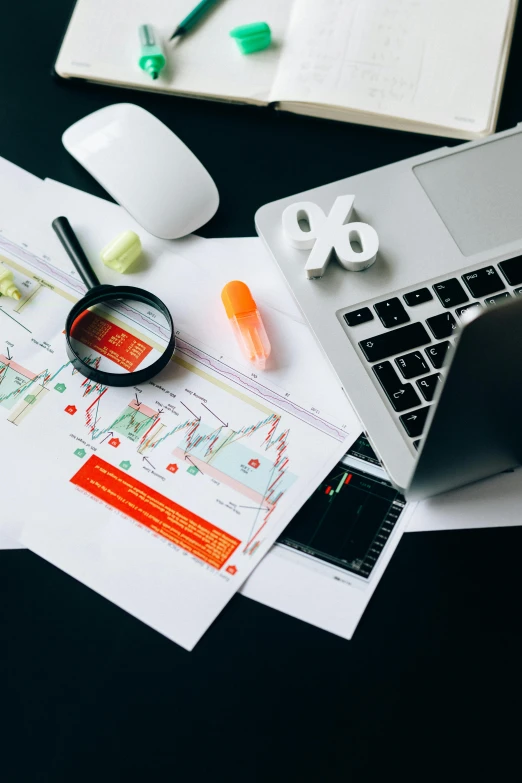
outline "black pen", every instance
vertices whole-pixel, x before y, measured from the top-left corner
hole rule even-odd
[[[182,36],[190,30],[218,0],[202,0],[182,21],[175,30],[169,40],[173,40],[176,37]]]

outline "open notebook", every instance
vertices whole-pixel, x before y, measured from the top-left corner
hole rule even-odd
[[[469,139],[487,135],[495,128],[518,0],[220,0],[202,22],[182,40],[166,43],[177,24],[194,6],[197,0],[78,0],[55,65],[57,75],[176,94],[257,104],[320,117]],[[139,45],[137,29],[143,22],[154,25],[169,60],[159,79],[154,82],[138,68]],[[267,50],[246,56],[241,54],[228,34],[233,27],[255,21],[267,21],[273,30],[273,45]]]

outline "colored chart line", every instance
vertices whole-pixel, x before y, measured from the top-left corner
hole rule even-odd
[[[55,280],[65,285],[70,289],[76,292],[81,296],[85,295],[86,289],[80,280],[59,269],[48,261],[39,257],[33,253],[10,240],[4,235],[0,235],[0,249],[5,251],[34,269]]]
[[[302,421],[341,442],[346,438],[346,431],[308,410],[296,404],[284,394],[268,387],[259,381],[244,374],[191,343],[184,338],[178,336],[177,343],[178,356],[176,361],[192,371],[197,371],[201,376],[201,370],[187,362],[180,361],[179,355],[180,353],[195,360],[200,364],[227,379],[242,386],[245,390],[273,406],[281,410],[294,416]],[[206,378],[212,382],[216,382],[210,375],[205,374]],[[252,405],[254,401],[247,398],[247,401]],[[231,393],[238,394],[231,389]]]
[[[39,403],[43,400],[50,390],[42,386],[38,386],[31,394],[26,395],[21,404],[17,406],[8,418],[8,421],[18,426],[22,421],[35,407]]]
[[[227,363],[195,345],[188,336],[177,335],[177,349],[173,360],[195,373],[202,375],[204,366],[223,378],[238,384],[257,399],[252,399],[245,395],[244,400],[268,413],[268,409],[261,406],[265,403],[298,418],[302,421],[340,442],[344,440],[346,434],[344,429],[335,425],[315,412],[296,404],[286,393],[280,392],[245,374]],[[85,288],[79,280],[54,266],[49,259],[43,259],[0,234],[0,248],[26,263],[36,270],[61,283],[82,296],[85,292]],[[141,327],[165,339],[164,330],[160,324],[156,324],[142,312],[134,310],[127,315],[139,323]],[[204,377],[219,386],[219,380],[205,372]],[[232,394],[241,397],[241,393],[229,387],[223,387]],[[203,367],[196,366],[186,361],[183,357],[194,360]]]
[[[0,354],[0,405],[9,409],[27,393],[32,392],[35,384],[42,389],[47,389],[48,385],[58,378],[61,373],[70,366],[70,362],[65,362],[57,371],[52,372],[47,368],[36,374],[13,361]],[[106,390],[107,387],[96,385],[86,379],[82,384],[84,398],[96,390]],[[84,361],[97,366],[100,361],[99,357],[91,359],[87,357]],[[77,370],[72,369],[72,376],[79,374]]]
[[[86,290],[82,282],[52,264],[49,260],[43,259],[26,249],[9,240],[6,236],[0,234],[0,248],[28,265],[30,269],[21,266],[9,258],[2,259],[11,267],[33,279],[41,286],[42,280],[34,274],[35,271],[42,273],[49,279],[66,286],[81,297],[85,294]],[[156,323],[153,319],[147,317],[146,313],[140,311],[128,302],[121,302],[115,313],[123,313],[127,319],[164,341],[169,339],[170,335],[161,324]],[[128,324],[124,324],[112,316],[108,319],[119,326],[123,326],[135,336],[143,337],[142,332],[136,331]],[[79,298],[46,283],[54,292],[74,302]],[[30,300],[28,299],[19,306],[20,310]],[[153,345],[162,351],[162,343]],[[16,322],[24,328],[26,328],[22,323]]]

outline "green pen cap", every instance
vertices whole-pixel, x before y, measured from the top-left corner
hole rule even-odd
[[[138,31],[141,45],[141,55],[138,61],[139,67],[151,76],[153,80],[157,79],[162,69],[165,67],[166,59],[161,48],[157,43],[152,25],[145,24],[140,26]]]
[[[271,31],[269,25],[265,22],[256,22],[236,27],[228,34],[237,41],[236,42],[242,54],[248,54],[265,49],[271,44]]]

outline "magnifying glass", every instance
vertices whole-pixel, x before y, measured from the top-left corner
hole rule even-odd
[[[88,290],[87,294],[73,306],[67,318],[65,330],[67,355],[73,367],[86,377],[97,383],[109,386],[121,387],[138,385],[149,380],[160,372],[169,362],[175,350],[175,337],[172,317],[166,305],[155,295],[138,287],[100,284],[67,218],[62,216],[55,219],[51,225]]]

